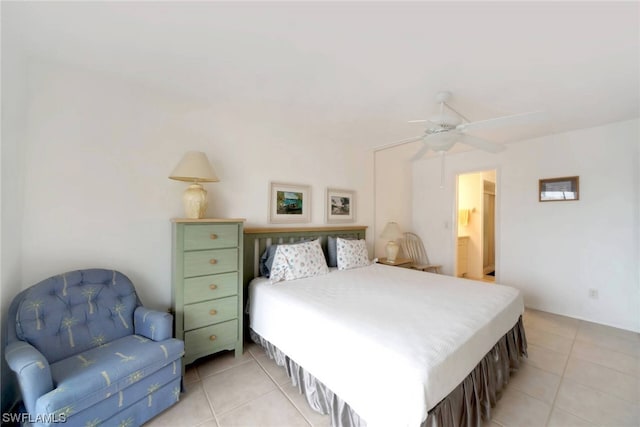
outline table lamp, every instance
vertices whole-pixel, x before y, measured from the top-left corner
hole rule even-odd
[[[182,158],[169,177],[170,179],[192,183],[185,192],[183,198],[186,218],[192,218],[196,219],[205,217],[207,206],[207,193],[200,183],[203,182],[218,182],[219,180],[212,168],[205,153],[196,151],[188,151]]]
[[[395,222],[388,222],[379,237],[389,240],[385,248],[386,252],[387,261],[391,263],[395,262],[399,249],[399,247],[395,240],[402,237],[402,233],[397,223]]]

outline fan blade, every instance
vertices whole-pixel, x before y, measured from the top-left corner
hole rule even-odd
[[[415,161],[419,159],[428,151],[429,147],[428,145],[424,144],[421,148],[415,155],[410,158],[410,161]]]
[[[524,113],[500,117],[479,121],[468,123],[464,123],[457,126],[455,130],[471,130],[492,128],[504,126],[509,126],[527,124],[542,121],[545,117],[547,113],[540,111]]]
[[[461,138],[458,142],[492,153],[496,153],[504,150],[505,148],[503,145],[492,142],[473,136],[464,134],[466,135],[461,135]]]
[[[426,119],[420,119],[418,120],[411,120],[407,122],[409,123],[422,123],[430,121]]]

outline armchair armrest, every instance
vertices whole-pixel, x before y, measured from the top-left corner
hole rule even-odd
[[[140,306],[135,309],[134,316],[134,327],[135,333],[156,341],[163,341],[172,337],[173,331],[173,316],[169,313],[156,311]]]
[[[5,352],[5,358],[10,368],[16,373],[19,384],[26,409],[30,412],[36,411],[36,402],[39,397],[53,390],[53,384],[50,367],[49,363],[40,351],[28,343],[23,341],[16,341],[7,346]]]

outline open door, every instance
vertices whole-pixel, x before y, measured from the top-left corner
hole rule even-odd
[[[456,214],[457,230],[457,240],[454,246],[456,250],[455,276],[491,282],[495,281],[496,227],[496,170],[490,170],[478,172],[460,174],[457,178],[457,210]]]

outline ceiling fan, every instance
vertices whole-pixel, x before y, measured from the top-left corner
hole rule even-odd
[[[429,149],[442,155],[457,143],[462,143],[485,151],[494,153],[504,150],[503,145],[468,134],[467,131],[526,124],[541,120],[543,112],[532,112],[505,116],[472,122],[447,103],[451,97],[451,92],[443,91],[436,94],[436,100],[439,104],[439,112],[428,119],[408,121],[411,123],[428,123],[427,128],[422,135],[398,141],[388,145],[393,146],[401,145],[421,140],[423,141],[423,145],[420,149],[411,159],[412,161],[421,158]]]

